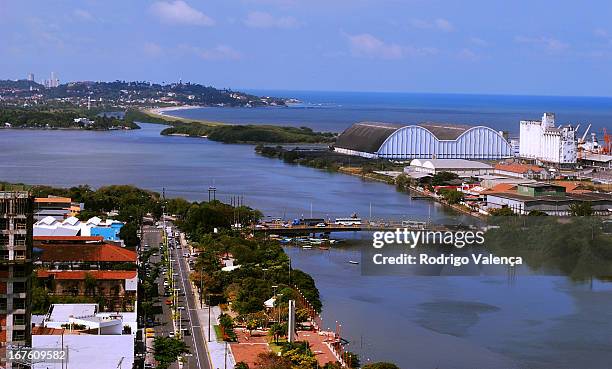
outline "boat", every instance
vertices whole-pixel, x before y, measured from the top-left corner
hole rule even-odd
[[[331,248],[328,246],[322,245],[318,247],[320,250],[328,250]]]
[[[312,245],[303,245],[302,248],[305,249],[312,249]]]
[[[360,264],[359,263],[358,261],[350,260],[349,259],[348,263],[356,265]]]

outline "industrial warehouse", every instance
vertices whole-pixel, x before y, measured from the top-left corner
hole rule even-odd
[[[347,129],[338,137],[335,147],[336,152],[370,158],[377,158],[397,160],[418,159],[470,159],[493,160],[507,158],[513,156],[511,146],[501,133],[484,126],[474,126],[434,123],[421,123],[414,125],[403,125],[373,122],[364,122],[355,124]]]

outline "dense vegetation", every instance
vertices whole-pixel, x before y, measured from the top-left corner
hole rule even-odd
[[[206,136],[211,140],[226,143],[324,143],[333,142],[335,135],[332,133],[327,133],[315,132],[311,129],[307,127],[284,127],[268,125],[208,125],[200,123],[185,123],[177,124],[175,122],[173,127],[166,128],[162,131],[162,135],[178,134],[196,137],[201,137]]]
[[[580,217],[562,218],[546,216],[531,216],[527,217],[505,216],[495,216],[488,220],[494,227],[485,234],[487,250],[498,256],[521,256],[526,263],[532,268],[544,272],[566,275],[575,280],[588,280],[592,278],[608,278],[612,273],[612,236],[603,219],[596,217]]]
[[[341,167],[357,167],[361,169],[362,173],[369,173],[375,170],[395,170],[399,169],[387,160],[371,159],[340,154],[330,150],[324,149],[303,149],[299,148],[288,149],[281,146],[271,146],[259,145],[255,147],[255,151],[259,154],[266,157],[280,159],[287,163],[302,165],[319,169],[323,169],[331,171],[337,171]]]
[[[54,110],[34,108],[6,108],[0,108],[0,127],[25,128],[62,128],[96,130],[105,130],[124,127],[132,129],[139,128],[135,123],[113,117],[101,116],[97,116],[86,110],[78,109],[68,109]],[[87,118],[95,122],[93,125],[85,125],[73,122],[75,118]]]

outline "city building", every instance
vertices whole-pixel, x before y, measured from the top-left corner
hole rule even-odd
[[[29,73],[27,79],[28,81],[33,82],[34,82],[35,79],[34,74],[35,73]]]
[[[98,217],[93,217],[84,222],[75,217],[70,217],[59,222],[54,216],[48,216],[34,223],[34,236],[82,236],[86,237],[91,236],[102,236],[105,240],[121,242],[119,234],[124,223],[116,220],[110,219],[103,220]]]
[[[539,161],[560,164],[573,164],[577,162],[577,147],[576,132],[575,128],[570,125],[555,127],[555,117],[554,113],[544,113],[542,120],[524,120],[520,121],[520,133],[519,156],[523,158],[535,159]]]
[[[535,182],[507,186],[502,189],[501,185],[483,193],[486,195],[486,206],[487,210],[503,208],[509,208],[515,213],[521,215],[526,215],[535,210],[543,212],[549,215],[566,216],[571,215],[571,206],[574,204],[589,203],[595,215],[609,215],[612,208],[612,194],[605,193],[585,192],[567,192],[565,186],[548,183]]]
[[[115,245],[106,243],[101,236],[80,237],[76,236],[47,236],[49,237],[34,237],[34,264],[38,281],[50,295],[72,297],[78,296],[89,297],[102,304],[105,309],[111,310],[134,311],[138,284],[137,265],[137,253]]]
[[[413,172],[420,173],[425,173],[433,175],[442,172],[450,172],[456,174],[460,177],[471,177],[488,174],[492,171],[492,166],[481,162],[461,159],[430,159],[426,160],[422,159],[413,159],[408,167],[405,167],[404,172],[409,173]]]
[[[134,361],[134,342],[137,329],[136,312],[123,312],[101,313],[98,304],[52,304],[47,315],[33,316],[32,341],[33,347],[42,348],[64,349],[68,350],[68,362],[47,362],[43,360],[35,363],[32,367],[42,369],[67,367],[76,368],[100,369],[115,368],[131,368]]]
[[[81,125],[85,127],[89,127],[94,125],[95,123],[95,121],[89,119],[84,117],[79,117],[81,118],[74,118],[73,120],[75,124]],[[88,107],[90,104],[90,100],[88,100]]]
[[[497,163],[494,169],[494,173],[503,176],[511,177],[515,178],[534,179],[538,179],[543,180],[548,179],[553,177],[546,169],[539,166],[535,165],[516,163],[507,163]]]
[[[8,344],[21,345],[31,345],[31,331],[30,322],[31,312],[29,291],[32,262],[31,258],[32,250],[32,238],[33,204],[32,198],[28,192],[10,192],[0,192],[0,252],[2,256],[0,260],[0,351],[5,351]],[[3,362],[6,356],[5,352],[1,352],[0,357]],[[7,362],[6,367],[11,369],[11,364]]]
[[[335,152],[371,158],[380,158],[398,160],[421,159],[478,159],[493,160],[512,157],[512,148],[508,142],[501,133],[485,126],[474,126],[434,123],[429,122],[412,125],[404,125],[370,122],[355,123],[343,132],[338,138],[334,147]]]
[[[77,216],[83,209],[83,204],[76,203],[72,202],[72,199],[67,197],[53,196],[49,195],[48,197],[38,198],[34,198],[35,206],[35,220],[40,220],[48,216],[50,216],[60,221],[68,217]]]

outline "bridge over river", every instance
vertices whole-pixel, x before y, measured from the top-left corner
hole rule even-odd
[[[323,234],[335,232],[355,232],[364,231],[368,232],[379,231],[394,231],[398,229],[407,229],[411,231],[452,231],[473,229],[470,226],[461,224],[448,225],[440,224],[434,224],[426,222],[403,221],[383,222],[379,222],[363,220],[361,224],[344,224],[330,223],[310,225],[311,224],[299,224],[295,225],[286,223],[269,223],[253,225],[252,228],[255,233],[262,233],[282,235],[294,235]]]

